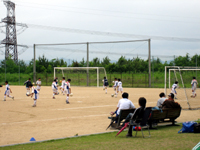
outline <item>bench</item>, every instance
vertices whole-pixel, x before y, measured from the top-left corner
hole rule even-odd
[[[111,121],[111,122],[107,129],[111,126],[115,128],[120,126],[122,120],[126,119],[127,115],[130,113],[135,113],[133,112],[137,109],[133,108],[135,109],[124,109],[120,110],[119,116],[118,117],[116,125],[115,123],[112,123],[116,120],[116,116],[113,117],[113,116],[107,118],[112,120]]]
[[[152,110],[151,116],[150,117],[148,121],[148,123],[150,127],[150,129],[153,129],[152,124],[155,123],[159,122],[160,120],[164,120],[164,123],[165,121],[166,123],[165,119],[170,119],[167,122],[172,122],[172,125],[175,125],[175,119],[179,117],[181,112],[181,108],[166,108],[162,110],[162,113],[161,110]]]

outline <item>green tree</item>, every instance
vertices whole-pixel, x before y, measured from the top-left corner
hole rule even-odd
[[[108,56],[107,56],[104,58],[103,59],[101,63],[101,64],[104,68],[105,66],[110,64],[110,60]]]
[[[176,66],[191,66],[191,63],[190,58],[188,52],[184,58],[184,56],[180,56],[176,58],[175,59],[174,61]]]

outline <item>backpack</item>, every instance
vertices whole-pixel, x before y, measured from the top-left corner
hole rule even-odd
[[[194,133],[200,133],[200,123],[196,124],[194,126]]]
[[[193,121],[188,121],[190,122],[183,122],[182,125],[182,129],[177,132],[179,133],[189,133],[194,132],[194,125],[198,124],[197,123]]]

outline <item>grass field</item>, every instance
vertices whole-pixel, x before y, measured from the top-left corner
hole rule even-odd
[[[127,131],[125,131],[120,134],[116,137],[114,136],[118,133],[116,132],[108,133],[96,135],[84,136],[82,137],[68,138],[60,140],[52,140],[45,142],[20,145],[5,147],[0,148],[0,149],[5,150],[20,150],[24,149],[29,150],[45,150],[43,149],[53,150],[58,149],[56,150],[71,149],[85,149],[89,150],[94,149],[102,150],[107,149],[113,150],[120,149],[120,150],[127,149],[134,149],[147,150],[145,149],[153,150],[151,149],[157,150],[161,150],[159,149],[166,150],[172,149],[175,150],[191,150],[199,141],[200,143],[200,134],[188,133],[184,133],[180,134],[176,133],[181,129],[181,126],[161,126],[156,130],[151,130],[151,137],[149,138],[143,138],[141,132],[138,132],[138,133],[137,137],[130,138],[126,138]],[[144,131],[145,134],[148,135],[147,131]],[[134,132],[133,130],[133,134],[135,134]]]

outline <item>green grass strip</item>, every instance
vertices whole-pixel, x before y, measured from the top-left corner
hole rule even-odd
[[[114,136],[118,133],[117,132],[113,132],[86,136],[83,136],[75,138],[69,138],[57,140],[52,140],[43,142],[26,144],[12,146],[2,147],[1,146],[0,150],[23,150],[21,149],[30,150],[55,150],[71,149],[69,150],[78,149],[88,149],[86,150],[95,149],[102,150],[109,149],[113,150],[120,149],[138,149],[142,150],[143,149],[166,150],[170,149],[185,150],[191,150],[200,140],[200,134],[188,133],[184,133],[178,134],[178,132],[181,128],[181,126],[161,126],[156,130],[151,130],[151,137],[149,138],[143,138],[141,132],[138,132],[138,136],[136,137],[130,138],[126,138],[127,131],[123,131],[121,134],[116,137]],[[143,133],[147,136],[148,135],[148,131],[146,129]],[[134,130],[132,134],[135,134]]]

